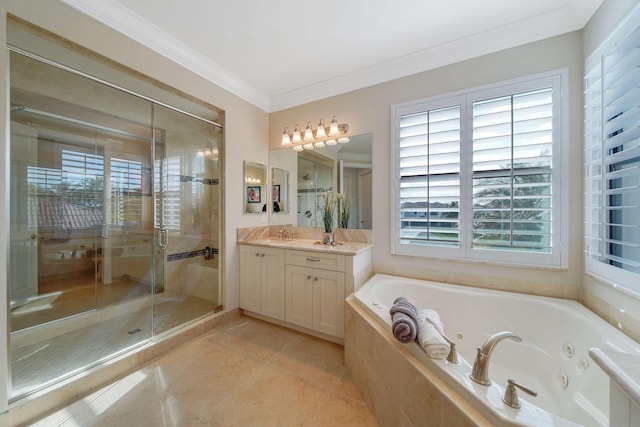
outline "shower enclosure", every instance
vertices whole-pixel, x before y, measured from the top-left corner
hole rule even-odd
[[[10,202],[10,265],[8,273],[10,305],[10,346],[11,398],[15,399],[38,390],[149,341],[161,334],[223,307],[218,255],[221,222],[220,165],[222,127],[212,120],[179,110],[14,47],[10,55]]]

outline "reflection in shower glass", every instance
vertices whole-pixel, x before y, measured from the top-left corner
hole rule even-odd
[[[157,335],[222,308],[217,259],[220,219],[219,152],[222,128],[92,79],[21,54],[11,52],[10,193],[10,270],[8,274],[10,298],[10,364],[12,398],[23,396],[147,342]],[[205,248],[215,255],[204,259]]]

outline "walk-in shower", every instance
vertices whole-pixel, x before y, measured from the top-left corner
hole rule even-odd
[[[221,168],[222,130],[217,111],[197,106],[198,112],[207,111],[207,117],[139,94],[134,86],[126,88],[58,63],[59,59],[45,58],[22,47],[10,47],[10,202],[7,207],[10,219],[9,300],[11,398],[16,399],[97,364],[222,307],[222,286],[218,262],[221,222]],[[52,52],[67,49],[49,42]],[[182,99],[180,103],[196,105],[195,101]]]

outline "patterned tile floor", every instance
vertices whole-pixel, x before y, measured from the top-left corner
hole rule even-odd
[[[374,418],[346,373],[344,366],[344,352],[342,346],[248,317],[241,316],[167,353],[146,366],[123,378],[37,422],[36,426],[260,426],[377,426]]]

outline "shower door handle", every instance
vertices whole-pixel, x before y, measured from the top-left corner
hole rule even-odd
[[[168,246],[168,241],[169,237],[168,234],[167,229],[160,229],[158,232],[158,237],[159,245],[162,249],[166,249]]]
[[[109,226],[108,224],[103,224],[102,226],[101,235],[102,239],[107,240],[105,239],[109,239],[110,235],[110,231]]]

